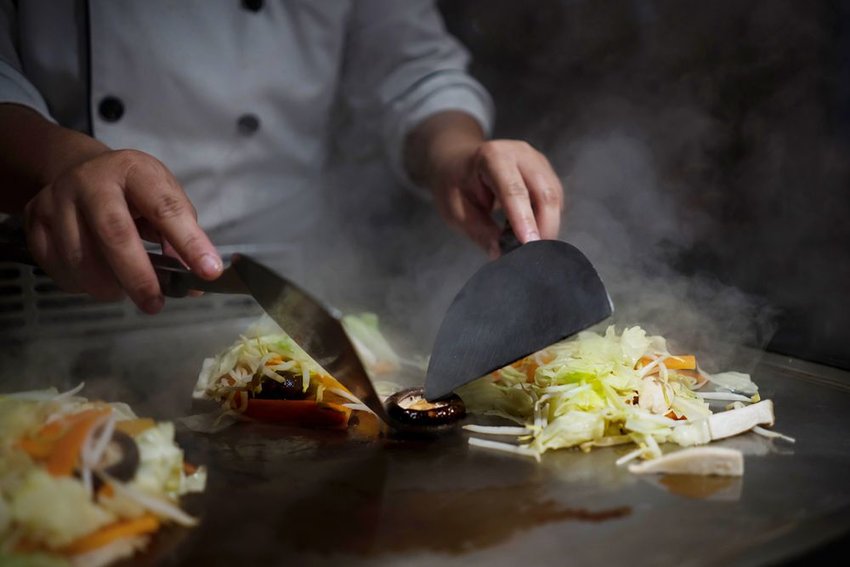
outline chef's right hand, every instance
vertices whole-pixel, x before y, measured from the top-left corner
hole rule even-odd
[[[127,295],[143,311],[152,314],[160,311],[164,302],[156,274],[148,258],[142,239],[160,243],[174,250],[188,267],[205,279],[213,280],[221,274],[222,262],[215,248],[198,224],[195,210],[174,176],[160,161],[143,152],[131,150],[107,151],[70,168],[59,175],[28,202],[25,209],[25,226],[29,249],[37,263],[64,289],[74,292],[85,292],[100,300],[117,300]]]

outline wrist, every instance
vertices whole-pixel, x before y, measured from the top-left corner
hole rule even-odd
[[[483,132],[477,121],[466,113],[455,111],[446,111],[430,117],[412,131],[406,142],[405,151],[405,165],[414,182],[433,190],[447,179],[459,175],[465,168],[484,140]]]
[[[62,127],[48,120],[30,108],[15,104],[0,104],[0,132],[16,132],[15,136],[6,137],[0,136],[0,174],[7,181],[6,188],[0,195],[0,212],[20,212],[26,203],[44,187],[52,183],[64,172],[109,150],[107,146],[93,138],[82,133]]]

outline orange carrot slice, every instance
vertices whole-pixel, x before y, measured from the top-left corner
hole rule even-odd
[[[669,370],[692,370],[696,368],[696,360],[694,355],[678,355],[676,356],[671,356],[665,359],[663,363]],[[653,359],[649,357],[642,357],[639,362],[641,366],[645,366],[651,363]]]
[[[75,555],[94,550],[119,539],[151,533],[158,530],[160,523],[154,515],[144,515],[135,519],[117,522],[74,541],[61,550],[64,554]]]
[[[95,426],[102,417],[112,412],[110,407],[87,409],[69,417],[70,425],[66,432],[55,444],[51,453],[46,459],[46,470],[54,476],[69,476],[74,470],[82,446],[90,429]]]

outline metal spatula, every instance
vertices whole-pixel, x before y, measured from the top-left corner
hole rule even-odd
[[[462,288],[449,307],[439,329],[428,365],[424,390],[426,398],[431,401],[444,397],[461,386],[603,321],[613,313],[613,304],[596,270],[584,254],[575,247],[563,241],[543,240],[520,245],[509,231],[501,243],[503,255],[479,269]]]

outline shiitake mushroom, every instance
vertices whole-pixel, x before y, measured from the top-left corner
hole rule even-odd
[[[140,454],[138,446],[131,436],[119,430],[115,430],[98,463],[96,468],[110,477],[123,482],[129,482],[136,476],[140,463]],[[93,475],[92,481],[96,493],[104,482],[99,475]],[[79,476],[79,470],[74,475]]]
[[[140,463],[140,455],[138,447],[134,439],[129,435],[121,431],[114,431],[111,439],[101,459],[100,465],[103,471],[111,477],[123,482],[129,482],[134,478]]]
[[[303,399],[307,396],[303,389],[303,378],[301,374],[282,370],[275,373],[281,377],[281,381],[266,378],[261,383],[261,390],[253,395],[254,398],[263,399],[290,400],[296,400]]]
[[[397,431],[402,434],[425,435],[434,435],[444,433],[454,428],[460,420],[466,416],[465,406],[461,398],[454,394],[448,396],[432,402],[426,401],[423,387],[416,387],[402,390],[388,397],[386,401],[387,414],[395,423]]]

